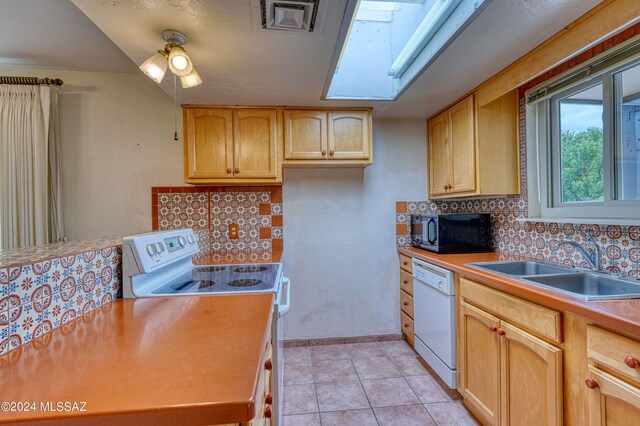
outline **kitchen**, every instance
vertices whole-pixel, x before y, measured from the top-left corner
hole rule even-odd
[[[635,162],[601,147],[600,195],[564,203],[568,196],[592,196],[579,184],[592,178],[586,172],[567,181],[551,160],[558,144],[540,142],[548,132],[581,134],[582,126],[550,118],[566,104],[603,131],[606,147],[627,133],[611,123],[634,105],[624,83],[632,80],[639,9],[635,1],[318,1],[315,16],[284,9],[302,29],[270,29],[272,21],[262,21],[261,1],[99,2],[84,0],[39,2],[3,0],[2,29],[9,42],[0,55],[0,75],[60,79],[64,83],[45,86],[58,93],[60,171],[50,179],[61,184],[63,222],[43,240],[7,245],[4,238],[21,228],[3,204],[0,261],[0,361],[3,402],[86,401],[85,412],[0,412],[0,422],[138,422],[160,424],[614,424],[621,419],[633,425],[640,415],[639,376],[633,360],[640,357],[637,299],[594,300],[560,291],[548,277],[575,275],[591,281],[597,258],[591,237],[601,249],[601,268],[630,278],[598,273],[599,287],[622,289],[635,283],[640,267]],[[173,260],[205,282],[212,272],[197,269],[207,265],[281,265],[274,280],[280,290],[210,297],[127,297],[125,290],[143,282],[148,271],[130,272],[147,252],[177,275]],[[440,254],[418,246],[434,237],[433,214],[490,215],[492,253]],[[164,79],[158,84],[138,67],[168,44],[168,55],[186,52],[203,83],[187,88],[164,58]],[[448,314],[425,320],[433,297],[421,295],[429,278],[415,267],[442,273],[448,284]],[[425,326],[443,322],[448,328],[449,366],[429,344]],[[560,265],[560,272],[539,275],[543,264],[495,264],[533,259]],[[380,35],[396,21],[406,29],[396,46]],[[383,59],[361,57],[368,40],[392,53]],[[404,64],[396,62],[421,28],[427,46],[416,43]],[[3,183],[14,173],[0,152]],[[443,246],[449,236],[442,215],[437,234]],[[594,263],[591,267],[577,248],[560,240],[580,243]],[[443,22],[439,28],[419,26],[435,15]],[[153,241],[122,239],[152,231]],[[544,355],[544,364],[531,359],[531,351]],[[223,139],[227,151],[210,146]],[[256,143],[249,133],[264,132]]]

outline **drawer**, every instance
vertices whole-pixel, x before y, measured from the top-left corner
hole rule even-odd
[[[410,336],[412,341],[413,341],[414,329],[414,323],[413,319],[409,317],[406,313],[402,312],[401,313],[401,328],[403,333],[407,335],[408,339]]]
[[[484,308],[500,318],[521,326],[531,331],[558,343],[562,342],[562,328],[561,313],[506,294],[465,278],[460,278],[460,297],[464,298],[468,303]]]
[[[595,361],[602,367],[606,367],[630,379],[640,383],[640,368],[634,366],[640,363],[640,342],[636,341],[589,324],[587,327],[587,340],[588,356],[591,360]]]
[[[403,290],[410,295],[413,295],[413,279],[412,275],[407,272],[403,270],[400,270],[400,286],[402,290]]]
[[[414,308],[413,297],[401,289],[400,294],[401,310],[405,313],[412,318],[414,317]]]
[[[411,274],[412,272],[412,258],[403,254],[399,254],[400,260],[400,267],[405,270]]]

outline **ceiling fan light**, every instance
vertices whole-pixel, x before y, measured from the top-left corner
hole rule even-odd
[[[162,54],[158,52],[145,61],[139,68],[143,71],[145,75],[146,75],[157,83],[161,82],[166,72],[168,64],[166,58]]]
[[[190,73],[185,76],[180,76],[180,79],[182,87],[186,89],[187,88],[194,87],[202,83],[203,82],[201,78],[195,69],[193,69]]]
[[[173,46],[170,51],[168,61],[169,59],[169,67],[173,73],[180,77],[188,75],[193,69],[192,63],[190,59],[184,50],[181,46]]]

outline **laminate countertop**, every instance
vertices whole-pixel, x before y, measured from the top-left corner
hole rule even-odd
[[[111,424],[159,425],[180,424],[219,424],[247,421],[254,417],[255,400],[264,352],[269,334],[273,294],[257,294],[129,299],[119,299],[85,315],[23,346],[0,357],[0,423],[51,423],[104,425]],[[7,411],[7,407],[24,409],[25,402],[29,411]],[[9,401],[20,405],[7,406]]]
[[[488,286],[527,300],[555,309],[574,313],[616,330],[640,337],[640,299],[596,301],[586,301],[500,275],[465,265],[471,262],[480,262],[514,260],[496,253],[439,254],[413,247],[398,247],[399,253],[412,257],[417,258],[455,272],[466,278],[477,281]]]

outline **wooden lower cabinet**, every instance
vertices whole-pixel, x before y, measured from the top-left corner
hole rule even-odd
[[[563,395],[562,350],[551,345],[501,320],[497,333],[503,333],[500,340],[501,352],[501,385],[501,425],[563,425]]]
[[[414,315],[413,290],[412,261],[410,257],[400,254],[400,309],[401,331],[405,336],[408,343],[413,347],[414,345]]]
[[[467,407],[486,425],[497,425],[499,421],[500,377],[500,345],[499,336],[490,330],[499,324],[499,319],[479,309],[461,301],[459,310],[458,359],[458,390],[464,396]]]
[[[471,304],[474,300],[467,299],[459,301],[458,352],[458,390],[463,395],[465,404],[484,425],[561,425],[563,421],[563,373],[562,364],[563,354],[561,350],[501,318]]]
[[[588,380],[592,381],[590,386],[588,399],[589,409],[589,425],[592,426],[635,426],[640,424],[640,389],[625,382],[593,366],[589,366],[589,376]]]

